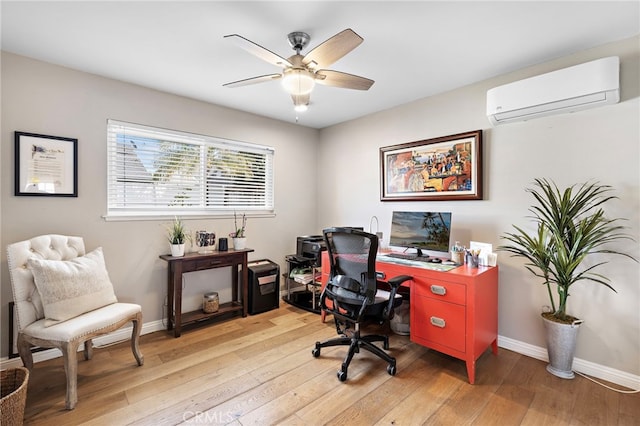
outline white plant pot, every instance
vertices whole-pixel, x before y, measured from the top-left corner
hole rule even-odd
[[[542,317],[546,332],[546,341],[549,360],[546,370],[557,377],[568,379],[574,379],[574,374],[572,367],[577,341],[579,326],[583,321],[579,319],[572,324],[564,324],[552,321]]]
[[[246,242],[247,238],[245,237],[241,238],[232,238],[235,251],[236,250],[245,249],[246,247]]]
[[[185,244],[170,244],[171,254],[174,257],[180,257],[184,256],[185,250]]]

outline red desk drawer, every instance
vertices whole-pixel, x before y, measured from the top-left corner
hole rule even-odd
[[[434,300],[432,298],[421,296],[412,296],[411,317],[410,328],[413,340],[414,337],[449,347],[460,352],[465,352],[465,306]]]
[[[464,305],[466,302],[466,288],[464,284],[460,284],[443,281],[428,279],[429,278],[416,277],[412,286],[413,294],[417,296],[422,296],[442,301]]]

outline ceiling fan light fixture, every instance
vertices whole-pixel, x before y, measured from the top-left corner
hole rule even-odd
[[[304,112],[308,110],[309,100],[309,95],[300,95],[302,96],[293,95],[292,98],[293,98],[294,110],[297,112]]]
[[[304,112],[308,110],[308,104],[294,104],[294,110],[297,112]]]
[[[310,71],[303,69],[291,69],[285,70],[282,82],[283,86],[288,93],[292,95],[305,95],[311,93],[315,85],[315,79],[313,75]]]

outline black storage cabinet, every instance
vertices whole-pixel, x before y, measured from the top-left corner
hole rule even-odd
[[[267,259],[252,261],[248,263],[248,313],[252,315],[268,311],[279,307],[279,291],[280,287],[279,282],[279,265]]]

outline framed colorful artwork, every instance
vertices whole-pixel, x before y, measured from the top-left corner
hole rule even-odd
[[[380,148],[381,176],[381,201],[410,201],[475,200],[482,199],[482,129],[474,131]]]

